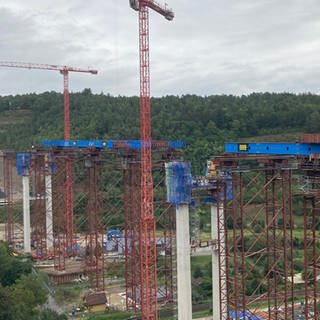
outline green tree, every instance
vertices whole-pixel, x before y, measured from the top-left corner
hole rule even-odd
[[[45,309],[40,311],[37,317],[37,320],[67,320],[68,318],[65,314],[60,315],[56,312],[53,310],[49,309]]]
[[[4,287],[0,285],[0,320],[10,320],[14,318],[12,318],[13,312],[13,308],[14,302],[11,296],[11,293],[9,288],[8,287]]]
[[[23,261],[16,257],[12,257],[10,254],[10,250],[7,244],[0,242],[0,283],[4,286],[9,286],[15,283],[15,282],[21,275],[31,273],[32,265],[31,261]]]
[[[44,288],[43,283],[43,279],[37,274],[30,274],[26,275],[22,275],[16,282],[13,288],[12,296],[15,301],[20,301],[20,303],[24,304],[27,308],[32,309],[43,304],[47,301],[47,294]]]

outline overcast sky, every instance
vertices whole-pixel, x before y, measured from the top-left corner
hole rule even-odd
[[[166,0],[175,13],[175,18],[171,23],[154,12],[150,12],[151,82],[151,92],[153,96],[192,94],[206,95],[217,94],[248,94],[252,92],[320,92],[320,0]],[[0,0],[0,61],[17,61],[96,68],[100,72],[96,75],[74,73],[70,73],[70,91],[80,91],[90,87],[94,93],[109,93],[113,95],[139,95],[138,56],[138,14],[129,7],[128,0]],[[58,72],[5,68],[0,68],[0,95],[21,94],[29,92],[62,91],[62,77]]]

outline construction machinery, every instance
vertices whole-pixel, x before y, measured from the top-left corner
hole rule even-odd
[[[141,197],[139,224],[139,237],[140,275],[140,294],[141,314],[143,320],[152,320],[157,319],[157,282],[156,251],[155,222],[153,203],[152,157],[151,140],[151,122],[150,99],[150,76],[149,53],[149,8],[164,16],[167,20],[171,20],[175,17],[173,11],[165,6],[163,6],[152,0],[129,0],[131,8],[139,12],[139,38],[140,84],[140,138],[142,142],[141,155]]]

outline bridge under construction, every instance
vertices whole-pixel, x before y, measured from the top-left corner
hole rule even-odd
[[[294,144],[278,143],[253,144],[247,143],[226,143],[226,152],[208,161],[206,176],[201,179],[192,179],[190,166],[182,160],[181,151],[185,144],[178,141],[156,141],[152,143],[154,186],[157,223],[157,247],[156,256],[161,262],[157,271],[157,279],[164,285],[158,286],[157,295],[159,306],[169,305],[174,315],[176,309],[178,319],[192,319],[192,295],[190,258],[191,250],[189,227],[189,206],[192,201],[199,201],[209,206],[211,217],[211,240],[207,242],[208,254],[212,255],[212,303],[213,319],[254,319],[296,319],[299,314],[305,319],[319,319],[319,311],[319,205],[320,167],[316,151],[318,147],[317,135],[305,135],[303,141]],[[17,249],[34,255],[40,260],[53,259],[52,271],[46,270],[55,283],[64,283],[83,275],[89,278],[91,288],[97,292],[108,291],[105,281],[105,270],[114,262],[107,257],[113,252],[122,257],[125,267],[126,309],[140,313],[141,277],[139,270],[139,202],[139,151],[140,141],[44,141],[42,147],[35,148],[28,153],[3,152],[4,203],[6,211],[5,232],[6,241]],[[75,231],[71,246],[66,242],[64,219],[64,182],[66,157],[72,161],[74,188]],[[13,175],[16,168],[22,179],[23,215],[13,209],[18,200],[13,197],[15,189]],[[81,257],[78,263],[73,262],[75,257]],[[106,230],[121,230],[112,234]]]

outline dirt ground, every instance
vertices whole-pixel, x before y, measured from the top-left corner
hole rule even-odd
[[[108,303],[110,307],[115,309],[124,311],[126,307],[125,287],[123,283],[111,284],[109,286],[107,282],[106,286],[107,290],[106,289]]]

